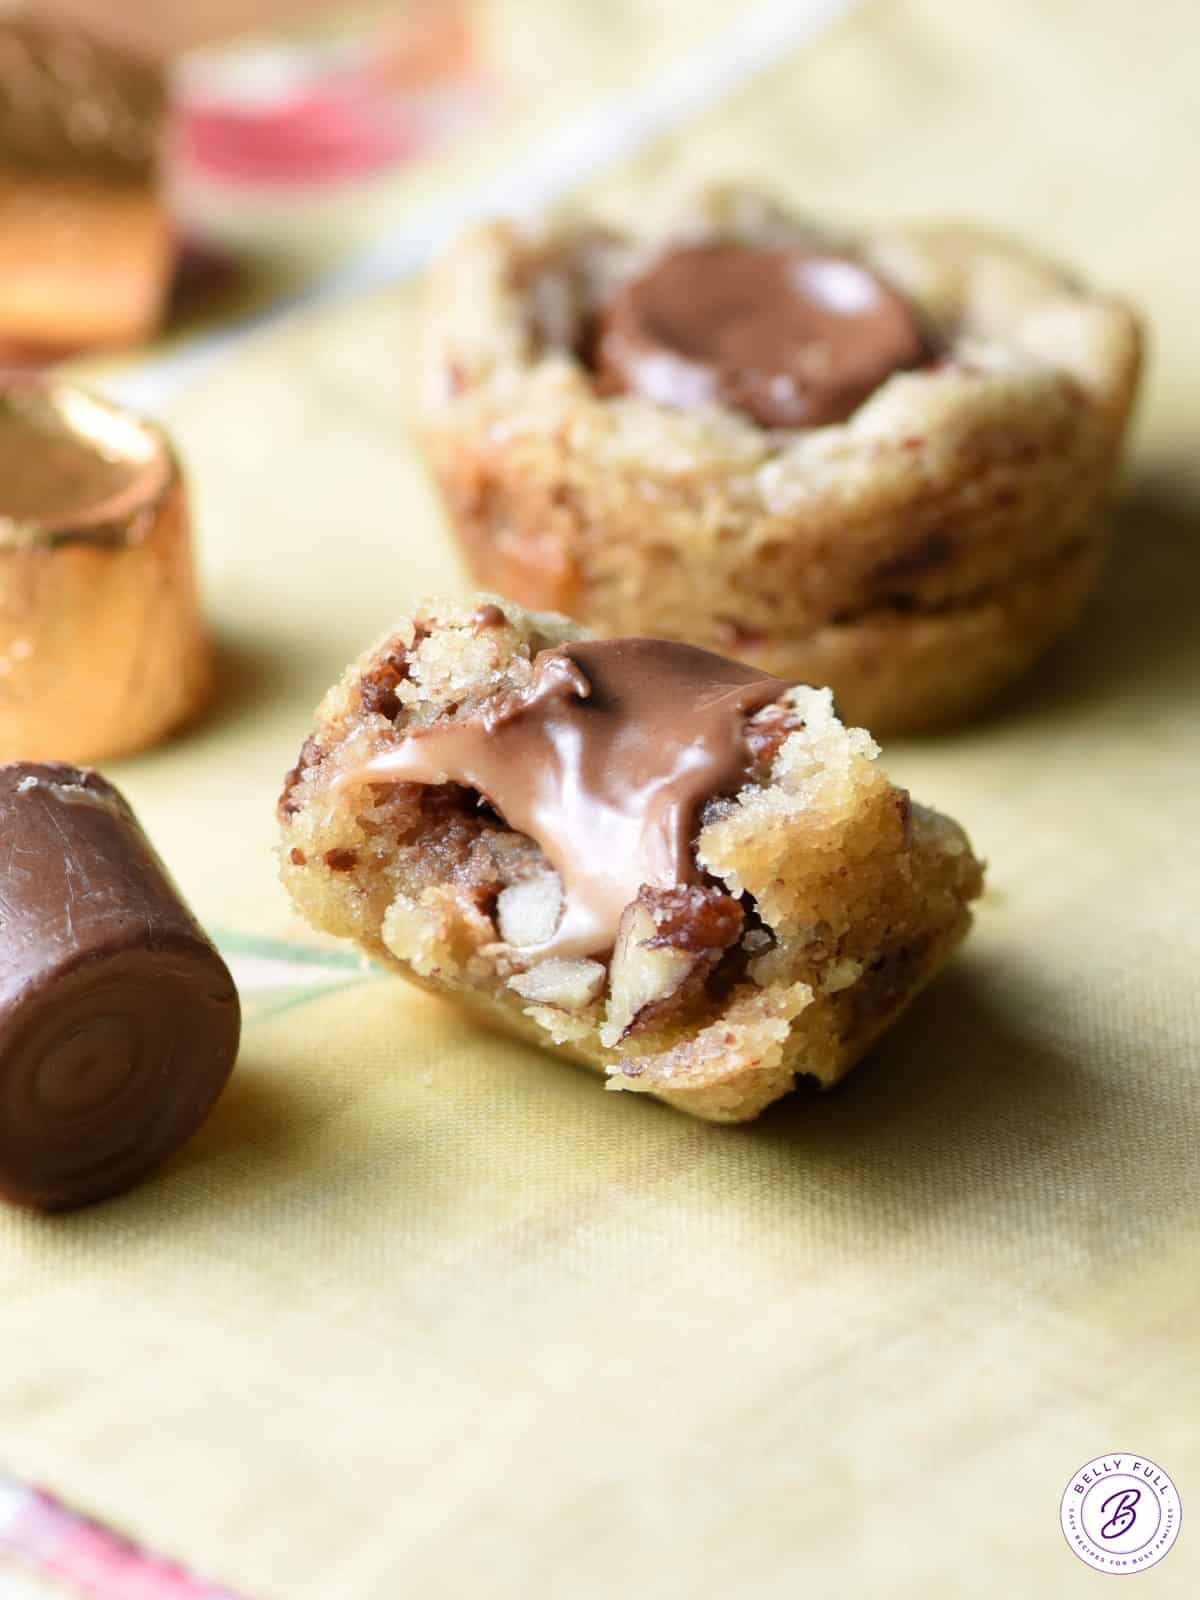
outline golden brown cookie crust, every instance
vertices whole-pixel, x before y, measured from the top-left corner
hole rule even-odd
[[[1004,239],[957,227],[892,228],[856,242],[864,259],[913,300],[945,345],[945,356],[929,367],[892,376],[843,424],[801,431],[765,430],[730,409],[670,410],[634,394],[600,396],[579,350],[609,289],[662,246],[654,238],[633,242],[573,221],[529,231],[494,223],[466,236],[433,275],[423,354],[423,436],[477,579],[525,604],[563,609],[600,634],[657,634],[728,652],[775,673],[833,686],[842,712],[881,731],[910,728],[966,716],[1017,677],[1074,618],[1088,593],[1103,549],[1102,519],[1136,386],[1140,345],[1137,321],[1122,304],[1089,294]],[[813,231],[747,193],[709,193],[686,222],[672,224],[660,238],[731,236],[752,241],[814,237]]]
[[[353,665],[326,697],[280,801],[282,877],[297,908],[315,927],[356,941],[366,952],[434,991],[449,994],[491,1023],[607,1074],[610,1087],[646,1092],[710,1121],[747,1121],[790,1088],[799,1073],[834,1084],[944,963],[970,926],[969,902],[981,891],[981,870],[958,824],[912,803],[880,771],[871,737],[836,720],[827,691],[798,687],[784,697],[790,724],[736,797],[708,804],[696,841],[697,861],[716,888],[752,908],[718,986],[640,1014],[653,1020],[625,1029],[617,995],[617,958],[573,965],[595,971],[564,974],[580,990],[568,1004],[541,1002],[527,980],[541,964],[504,939],[503,895],[547,869],[537,845],[479,807],[476,794],[456,786],[347,781],[369,761],[394,749],[412,728],[467,714],[491,697],[527,687],[536,651],[581,635],[574,623],[498,601],[506,620],[479,630],[476,603],[433,602],[399,624]]]

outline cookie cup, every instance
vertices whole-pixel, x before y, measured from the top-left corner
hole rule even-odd
[[[955,226],[891,228],[851,240],[822,233],[745,192],[721,191],[655,235],[635,241],[584,222],[482,226],[464,237],[433,274],[423,345],[421,423],[426,450],[476,580],[527,605],[565,611],[599,633],[677,638],[737,656],[773,674],[833,687],[840,714],[879,733],[964,719],[1004,690],[1073,622],[1095,580],[1104,546],[1104,516],[1138,379],[1138,322],[1124,305],[1092,294],[1007,240]],[[845,423],[803,430],[766,429],[732,409],[672,410],[635,394],[600,394],[588,358],[599,314],[615,287],[672,243],[730,237],[752,243],[801,241],[854,252],[913,301],[941,352],[928,366],[890,376]]]

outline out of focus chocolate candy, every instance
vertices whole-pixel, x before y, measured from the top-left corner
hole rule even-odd
[[[0,759],[61,759],[95,763],[148,746],[196,713],[207,702],[212,684],[211,658],[199,607],[192,565],[187,499],[177,461],[164,434],[150,423],[69,384],[22,377],[0,381]]]
[[[19,9],[0,14],[0,161],[12,168],[53,174],[68,169],[117,182],[149,181],[155,178],[167,106],[166,77],[162,64],[117,46],[68,21]]]
[[[186,906],[122,795],[97,773],[56,763],[0,765],[0,1194],[46,1211],[69,1208],[112,1195],[131,1186],[180,1147],[207,1116],[232,1070],[241,1033],[237,989],[221,958]]]
[[[160,192],[158,166],[166,113],[166,85],[163,67],[101,41],[72,24],[19,12],[0,15],[0,358],[50,356],[77,348],[128,344],[155,331],[164,314],[175,254],[172,226]]]

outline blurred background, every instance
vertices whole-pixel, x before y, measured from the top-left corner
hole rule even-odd
[[[656,105],[703,93],[703,84],[678,70],[681,54],[729,29],[731,18],[720,0],[589,0],[567,5],[548,0],[201,0],[183,7],[127,0],[0,0],[0,354],[7,364],[40,364],[81,350],[127,347],[255,312],[385,243],[367,282],[412,265],[469,210],[542,199],[653,126]],[[769,47],[769,34],[831,7],[805,3],[746,16],[746,47],[752,56]],[[78,280],[79,258],[112,261],[106,289]],[[614,100],[649,84],[652,103],[614,117]],[[514,166],[533,160],[520,198],[507,194]],[[117,249],[110,236],[118,228],[143,240]],[[138,185],[145,201],[131,227],[132,188]],[[111,199],[119,186],[126,204],[122,223]],[[406,235],[405,218],[420,214],[421,232]],[[570,127],[564,142],[547,131]],[[75,295],[80,315],[66,314]]]
[[[321,271],[368,236],[384,190],[418,158],[478,125],[495,105],[500,70],[488,64],[479,8],[462,0],[396,0],[370,5],[331,5],[325,0],[205,0],[187,7],[154,5],[150,0],[34,0],[26,5],[0,1],[0,347],[9,360],[30,365],[79,348],[129,344],[243,309]],[[73,317],[70,304],[89,298],[63,258],[96,253],[112,267],[108,307]],[[110,240],[116,230],[137,236],[121,249]],[[48,272],[56,287],[32,282]]]

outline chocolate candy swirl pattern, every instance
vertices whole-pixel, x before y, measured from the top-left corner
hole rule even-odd
[[[125,1190],[176,1150],[208,1114],[232,1070],[241,1030],[237,992],[225,964],[184,904],[123,796],[97,773],[53,763],[0,765],[0,1194],[47,1211],[75,1206]]]

